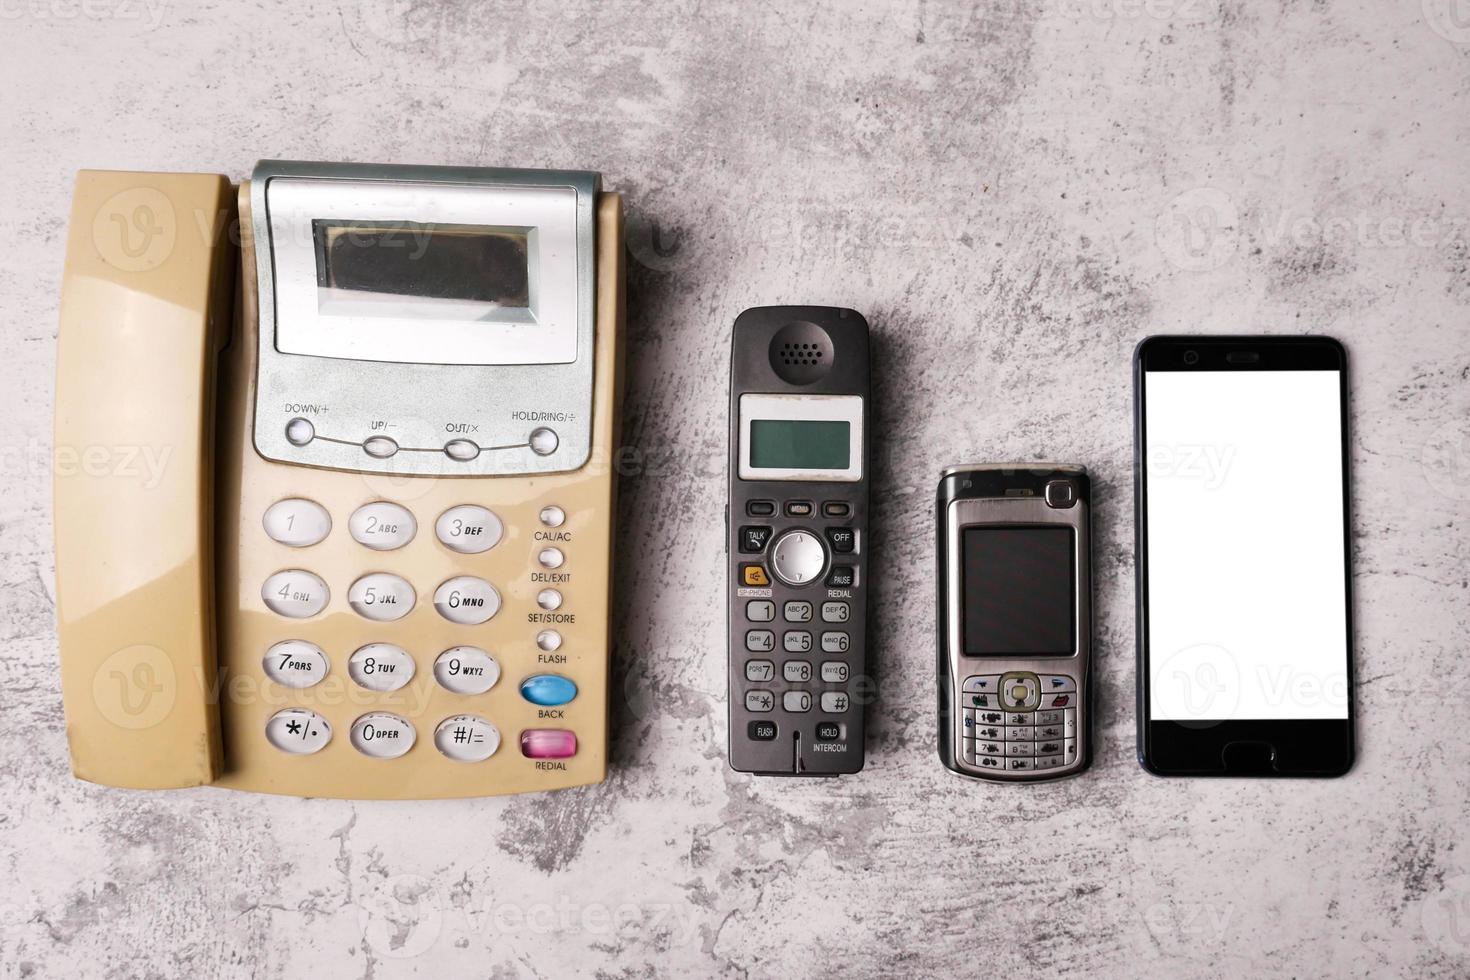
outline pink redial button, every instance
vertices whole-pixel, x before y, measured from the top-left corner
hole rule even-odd
[[[534,729],[523,731],[520,738],[521,750],[525,757],[535,759],[562,759],[574,756],[577,749],[577,741],[574,731],[558,729]]]

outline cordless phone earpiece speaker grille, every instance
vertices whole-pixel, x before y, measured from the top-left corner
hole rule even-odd
[[[772,369],[781,380],[793,385],[809,385],[819,380],[830,371],[834,356],[831,338],[822,327],[808,321],[792,321],[777,331],[770,343],[769,358]]]

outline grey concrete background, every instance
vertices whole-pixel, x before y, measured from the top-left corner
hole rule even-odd
[[[0,671],[0,974],[7,976],[1045,976],[1464,976],[1470,973],[1469,747],[1457,728],[1470,700],[1464,653],[1470,634],[1470,267],[1470,9],[1463,0],[1245,3],[1240,0],[1043,0],[974,4],[913,0],[393,3],[0,0],[0,333]],[[48,466],[57,293],[72,172],[81,167],[212,170],[240,177],[260,157],[598,168],[631,208],[630,371],[626,437],[643,462],[623,486],[616,768],[605,786],[538,797],[398,805],[245,796],[217,790],[147,794],[98,789],[68,776],[56,675]],[[1328,782],[1158,781],[1134,763],[1129,351],[1147,333],[1229,331],[1330,332],[1353,354],[1361,760],[1349,778]],[[721,520],[728,326],[744,306],[789,302],[843,303],[867,313],[879,338],[875,553],[880,700],[872,713],[868,771],[840,781],[754,780],[725,768]],[[946,773],[934,758],[930,498],[943,464],[1019,458],[1082,461],[1096,473],[1101,757],[1084,778],[1025,789],[975,785]]]

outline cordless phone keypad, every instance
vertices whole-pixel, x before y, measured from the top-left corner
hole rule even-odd
[[[1076,678],[1062,674],[1036,674],[1018,671],[1004,674],[976,675],[965,678],[961,695],[963,736],[962,760],[971,767],[1018,772],[1064,768],[1078,760],[1078,715]]]
[[[262,670],[269,680],[285,688],[313,688],[332,671],[333,655],[340,657],[353,684],[366,692],[396,692],[413,681],[422,665],[441,689],[469,699],[489,692],[501,677],[502,665],[487,651],[469,643],[432,651],[410,651],[398,645],[371,640],[371,624],[398,621],[427,600],[447,623],[472,627],[492,620],[502,608],[502,596],[492,583],[474,575],[453,575],[441,581],[414,583],[391,571],[370,571],[339,585],[347,604],[368,628],[356,649],[328,652],[315,644],[287,636],[263,651]],[[408,545],[420,534],[420,520],[403,504],[374,500],[355,509],[344,520],[353,545],[384,554],[383,564],[391,565],[391,553]],[[267,577],[260,591],[266,607],[280,617],[284,633],[292,620],[311,619],[329,607],[333,590],[320,576],[304,568],[288,567]],[[496,547],[504,538],[504,525],[493,511],[477,504],[460,504],[431,515],[433,537],[450,553],[475,556]],[[316,501],[288,497],[271,505],[262,516],[262,527],[271,540],[302,552],[329,538],[333,516]],[[471,711],[437,720],[431,736],[436,749],[449,759],[472,764],[492,757],[503,740],[493,721]],[[411,721],[387,711],[366,710],[353,722],[346,739],[358,752],[376,759],[395,759],[411,750],[420,735]],[[330,723],[315,711],[292,707],[275,712],[266,724],[265,737],[273,746],[292,754],[311,754],[326,748],[334,737]],[[519,679],[518,694],[528,704],[544,710],[570,704],[579,694],[574,680],[545,670]],[[515,738],[526,759],[565,759],[577,754],[577,733],[568,729],[527,727]],[[529,556],[533,569],[559,569],[571,559],[561,547],[544,546]],[[541,529],[560,529],[568,518],[561,506],[547,505],[537,516]],[[561,647],[562,636],[554,629],[542,629],[533,636],[536,648],[548,653]],[[535,597],[539,610],[559,610],[564,599],[557,588],[543,588]]]
[[[860,547],[859,535],[853,527],[828,522],[850,520],[854,509],[847,500],[750,501],[746,503],[744,518],[736,527],[734,548],[740,560],[734,586],[742,595],[755,588],[761,597],[740,598],[736,607],[743,610],[743,706],[747,712],[777,716],[749,721],[745,733],[750,740],[765,742],[789,736],[792,723],[808,738],[824,743],[842,741],[847,726],[824,715],[846,720],[854,709],[848,685],[858,673],[854,660],[862,654],[853,644],[848,624],[853,614],[853,597],[830,599],[828,590],[850,591],[857,586],[856,555]],[[791,720],[783,722],[776,712],[784,712]]]

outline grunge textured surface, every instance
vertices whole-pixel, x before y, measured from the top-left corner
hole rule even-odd
[[[887,976],[1464,976],[1470,973],[1470,745],[1457,731],[1470,699],[1470,183],[1470,18],[1459,0],[1054,0],[954,3],[931,0],[387,3],[17,0],[0,4],[0,240],[0,419],[0,976],[461,976],[526,977]],[[49,456],[57,294],[72,173],[78,168],[217,170],[238,178],[260,157],[597,168],[630,206],[630,368],[625,439],[637,452],[621,493],[614,770],[606,785],[539,797],[396,805],[246,796],[215,790],[147,794],[100,789],[68,776],[55,659]],[[1129,353],[1150,332],[1330,332],[1352,355],[1361,761],[1347,779],[1321,782],[1159,781],[1134,762]],[[797,302],[844,304],[867,313],[876,333],[875,666],[880,684],[865,773],[835,781],[752,780],[725,767],[722,522],[728,327],[745,306]],[[1084,778],[1018,789],[967,783],[941,769],[933,749],[932,490],[944,464],[1039,457],[1086,463],[1096,474],[1100,757]]]

